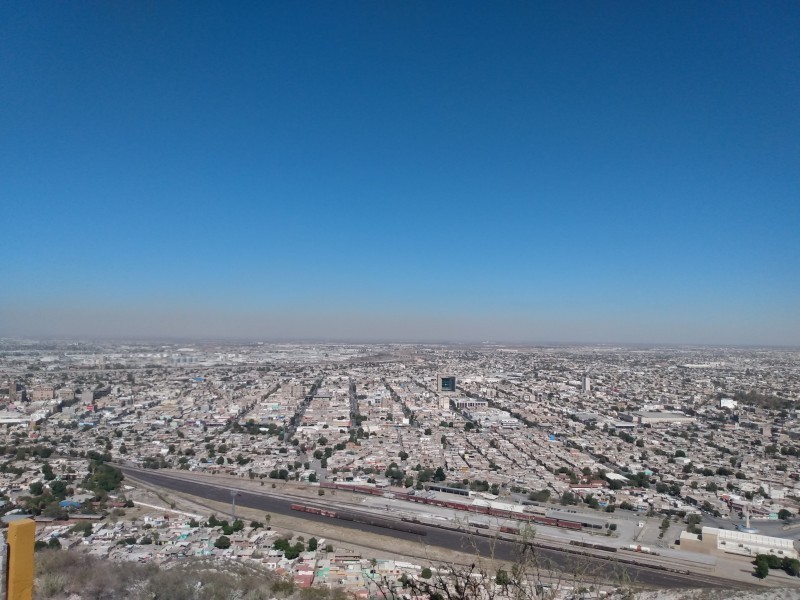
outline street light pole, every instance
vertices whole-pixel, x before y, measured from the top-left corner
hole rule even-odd
[[[235,498],[240,494],[235,490],[230,490],[232,503],[232,521],[236,521],[236,509]]]

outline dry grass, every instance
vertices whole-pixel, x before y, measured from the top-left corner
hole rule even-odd
[[[298,600],[340,600],[340,594],[323,589],[297,590],[291,582],[255,565],[228,560],[198,558],[179,561],[162,567],[135,563],[118,563],[99,559],[74,551],[45,551],[37,555],[37,569],[34,598],[53,600],[114,600],[118,599],[143,600],[266,600],[275,599]]]

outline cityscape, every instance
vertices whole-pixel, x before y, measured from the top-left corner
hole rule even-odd
[[[800,2],[789,0],[758,2],[603,2],[381,0],[56,2],[0,2],[0,531],[0,600],[800,600]]]
[[[446,552],[462,550],[445,533],[501,543],[487,560],[514,562],[505,545],[528,543],[542,549],[555,573],[570,558],[610,562],[646,587],[751,586],[754,557],[769,556],[776,564],[760,582],[773,586],[797,585],[800,530],[800,414],[800,354],[797,350],[760,348],[475,345],[76,342],[3,340],[0,349],[2,423],[6,441],[1,476],[4,520],[26,515],[37,521],[37,546],[81,549],[103,559],[162,564],[198,556],[255,563],[290,578],[295,586],[340,589],[357,596],[374,596],[382,583],[396,590],[441,568]],[[553,575],[539,577],[553,597],[570,597],[587,581],[610,594],[619,584],[605,566],[603,574],[583,572],[584,581],[556,582]],[[383,552],[389,537],[403,550]]]

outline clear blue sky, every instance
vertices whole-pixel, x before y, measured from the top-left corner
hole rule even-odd
[[[192,2],[20,2],[0,6],[0,282],[0,335],[218,335],[297,338],[605,341],[800,344],[800,5],[796,2],[303,2]]]

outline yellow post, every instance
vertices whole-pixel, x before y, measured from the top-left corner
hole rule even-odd
[[[32,596],[34,576],[34,554],[35,532],[36,526],[34,521],[30,519],[22,519],[8,523],[7,539],[9,550],[7,581],[7,600],[31,600]]]

